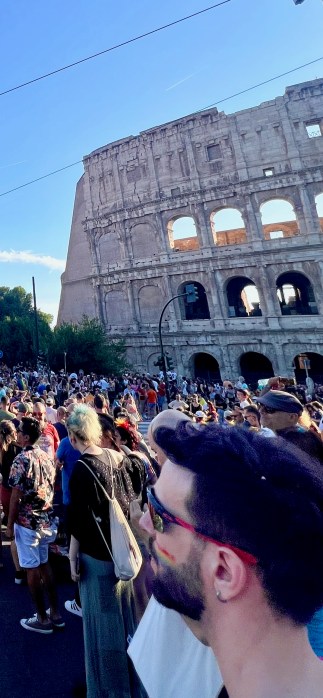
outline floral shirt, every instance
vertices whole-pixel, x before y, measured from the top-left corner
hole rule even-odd
[[[51,459],[37,444],[23,449],[19,455],[14,459],[11,468],[9,478],[9,486],[12,488],[18,488],[22,494],[19,509],[18,517],[16,523],[28,529],[37,530],[41,528],[47,528],[50,526],[53,512],[52,507],[54,491],[55,469]]]

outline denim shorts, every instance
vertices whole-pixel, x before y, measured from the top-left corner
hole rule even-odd
[[[14,533],[20,567],[27,569],[36,568],[48,561],[48,554],[49,544],[55,541],[57,534],[57,523],[53,522],[49,528],[46,528],[35,531],[24,527],[18,524],[14,524]]]

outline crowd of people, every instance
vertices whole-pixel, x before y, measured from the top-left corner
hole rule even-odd
[[[134,670],[127,652],[141,637],[151,597],[184,618],[188,632],[212,648],[223,678],[217,694],[234,698],[262,698],[284,696],[318,698],[323,668],[314,658],[323,656],[323,469],[323,385],[302,386],[282,377],[273,377],[250,389],[242,376],[233,381],[214,382],[177,376],[175,370],[168,375],[169,393],[163,376],[128,372],[118,377],[79,373],[56,374],[2,366],[0,382],[0,454],[2,530],[10,542],[16,584],[27,583],[37,613],[19,620],[23,629],[47,635],[64,629],[66,620],[58,606],[56,584],[48,556],[59,530],[68,540],[71,577],[74,583],[75,597],[65,602],[65,609],[83,619],[88,698],[139,698],[159,696],[146,682],[145,672]],[[144,560],[139,574],[132,582],[116,578],[111,551],[109,519],[97,480],[110,496],[113,491],[135,534]],[[143,422],[149,421],[148,440],[144,439],[140,430]],[[306,672],[292,674],[292,661]]]

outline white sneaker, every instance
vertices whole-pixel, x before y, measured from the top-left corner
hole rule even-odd
[[[75,599],[71,600],[67,600],[64,604],[66,610],[82,618],[82,608],[76,603]]]

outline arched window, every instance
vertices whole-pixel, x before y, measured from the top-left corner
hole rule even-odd
[[[198,298],[192,302],[188,302],[187,298],[185,297],[179,299],[180,304],[181,318],[184,320],[197,320],[210,319],[210,313],[206,293],[203,285],[195,281],[187,281],[181,285],[178,291],[179,294],[183,293],[184,294],[188,285],[193,283],[196,288]]]
[[[290,271],[279,276],[276,282],[277,290],[277,294],[280,304],[282,315],[303,315],[318,314],[313,288],[308,278],[301,273],[294,271]]]
[[[169,221],[167,228],[171,248],[175,251],[180,251],[182,252],[195,250],[199,249],[199,241],[196,228],[196,224],[194,218],[189,216],[180,216]]]
[[[190,360],[190,374],[196,379],[198,378],[203,379],[209,382],[216,382],[221,380],[220,368],[218,362],[211,354],[204,352],[200,352],[193,355]]]
[[[315,352],[309,352],[307,351],[302,354],[298,355],[293,359],[294,372],[297,383],[305,383],[307,375],[313,379],[314,383],[323,384],[323,355]]]
[[[211,225],[215,244],[220,246],[238,244],[242,243],[246,241],[246,231],[245,226],[241,212],[237,209],[233,208],[224,208],[211,214]]]
[[[242,375],[247,383],[251,388],[256,389],[258,384],[258,380],[274,376],[273,366],[270,360],[262,353],[250,351],[241,355],[240,360],[240,370]]]
[[[260,209],[264,234],[265,239],[274,239],[294,236],[299,234],[298,224],[293,206],[288,201],[281,199],[274,199],[263,203]]]
[[[321,229],[323,232],[323,192],[315,197],[315,201],[316,207]]]
[[[228,317],[250,317],[261,316],[262,314],[258,292],[255,283],[247,277],[234,277],[228,282],[226,290],[228,305]]]

